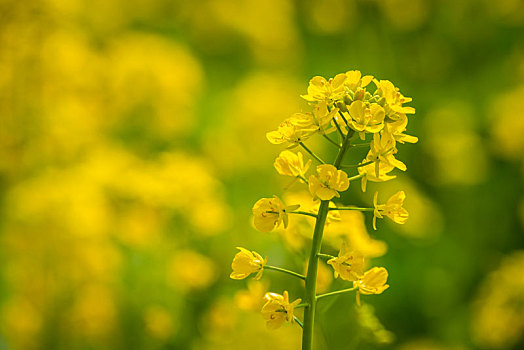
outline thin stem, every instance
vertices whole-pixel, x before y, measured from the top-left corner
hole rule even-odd
[[[289,270],[273,266],[267,265],[266,266],[265,264],[264,269],[273,270],[281,272],[286,273],[295,277],[305,280],[306,278],[305,276]]]
[[[316,255],[319,256],[317,257],[324,259],[329,260],[337,257],[328,254],[324,254],[320,253]]]
[[[342,112],[339,110],[339,114],[344,121],[347,126],[349,127],[348,121],[347,120],[344,116]]]
[[[343,138],[345,137],[345,135],[342,131],[342,129],[341,129],[339,124],[338,123],[334,117],[333,120],[333,121],[338,131],[340,136]]]
[[[316,160],[320,163],[323,164],[325,164],[325,162],[321,159],[312,151],[302,142],[299,142],[299,143],[303,148],[303,149],[307,152]]]
[[[370,146],[370,142],[366,142],[368,143],[364,143],[352,144],[351,147],[366,147]]]
[[[359,168],[376,162],[376,160],[372,160],[360,164],[350,165],[343,165],[340,167],[345,168]]]
[[[308,306],[310,304],[305,303],[302,303],[298,304],[296,307],[295,305],[295,309],[303,308]]]
[[[302,350],[313,350],[313,339],[315,318],[317,297],[316,294],[316,286],[318,267],[318,260],[321,249],[323,234],[327,216],[329,211],[329,200],[321,201],[318,212],[315,225],[312,242],[305,285],[305,302],[309,304],[304,311],[304,322],[302,342]],[[348,132],[338,153],[333,165],[339,169],[344,156],[350,145],[350,140],[354,133],[354,130],[348,130]]]
[[[322,298],[323,298],[340,294],[353,291],[357,289],[357,287],[352,287],[354,288],[350,288],[336,291],[323,294],[319,295],[316,297],[317,299],[318,300]]]
[[[304,182],[304,183],[309,184],[308,180],[303,176],[302,175],[298,175],[297,178],[298,178]]]
[[[316,218],[317,216],[316,214],[308,212],[300,211],[294,211],[290,212],[285,212],[288,214],[294,214],[308,216]],[[267,211],[267,213],[275,214],[279,214],[279,212],[275,211]]]
[[[334,145],[339,148],[342,146],[330,138],[325,134],[322,134],[323,137],[327,140]]]
[[[330,208],[328,209],[332,211],[334,210],[349,211],[353,210],[354,211],[366,211],[364,212],[370,211],[374,211],[374,208],[370,208],[352,207],[339,207],[337,208]]]
[[[362,174],[356,175],[349,178],[348,177],[348,181],[350,181],[350,182],[361,178],[365,176],[367,174],[363,173]]]
[[[294,317],[293,315],[294,319],[299,326],[303,329],[304,327],[302,322],[295,316]]]

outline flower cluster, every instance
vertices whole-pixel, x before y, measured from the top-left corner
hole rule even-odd
[[[311,343],[316,303],[322,298],[355,290],[358,306],[362,295],[382,294],[389,286],[387,282],[388,272],[385,267],[374,267],[367,269],[367,259],[373,256],[368,249],[362,250],[352,242],[344,241],[337,256],[321,253],[324,228],[334,224],[345,231],[355,229],[355,216],[340,215],[343,211],[364,212],[373,212],[373,228],[376,229],[376,219],[387,217],[397,224],[404,224],[408,218],[408,212],[403,206],[406,197],[404,191],[400,191],[387,200],[386,204],[378,204],[378,191],[374,196],[373,207],[367,208],[340,205],[332,202],[350,188],[351,181],[361,180],[361,189],[365,193],[368,181],[377,182],[389,181],[396,177],[392,172],[396,169],[407,171],[406,165],[397,158],[398,144],[418,142],[416,137],[405,134],[409,115],[415,112],[414,108],[404,105],[412,100],[406,97],[389,80],[379,80],[369,75],[364,76],[358,71],[350,71],[336,75],[332,80],[316,76],[310,81],[306,95],[301,96],[312,106],[312,112],[295,113],[281,123],[276,130],[267,133],[267,139],[274,144],[287,146],[275,160],[274,167],[279,174],[291,177],[309,191],[304,201],[300,196],[288,196],[286,201],[296,200],[302,203],[285,204],[278,196],[258,200],[252,208],[255,228],[262,232],[269,232],[282,226],[286,229],[299,214],[315,222],[306,275],[270,265],[260,254],[240,248],[233,261],[231,279],[244,279],[253,273],[258,280],[265,269],[286,273],[305,281],[306,285],[303,298],[290,303],[287,290],[283,295],[270,292],[266,294],[262,314],[270,329],[280,328],[286,321],[292,323],[296,320],[303,328],[303,342]],[[352,287],[319,295],[316,286],[319,259],[326,259],[327,263],[333,270],[335,277],[352,283]],[[338,154],[332,163],[326,162],[305,144],[316,134],[338,149]],[[343,163],[347,151],[368,149],[359,164],[347,165]],[[304,307],[304,324],[294,315],[294,309]],[[318,163],[309,175],[312,162]],[[304,153],[290,149],[301,147]],[[348,174],[347,169],[353,169],[354,174]],[[311,159],[304,159],[307,153]]]

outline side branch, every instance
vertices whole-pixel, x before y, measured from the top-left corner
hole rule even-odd
[[[344,293],[353,291],[357,289],[357,287],[352,287],[354,288],[350,288],[336,291],[323,294],[317,296],[316,299],[318,300],[326,297],[333,296]]]
[[[277,271],[288,274],[301,279],[304,280],[307,278],[305,276],[295,272],[285,269],[273,266],[267,265],[265,265],[264,268],[265,269]]]

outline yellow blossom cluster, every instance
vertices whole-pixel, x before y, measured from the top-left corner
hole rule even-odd
[[[253,274],[258,281],[265,269],[280,271],[305,281],[304,304],[300,298],[290,303],[287,290],[282,295],[271,292],[266,293],[262,314],[270,329],[280,328],[286,321],[292,323],[295,319],[303,328],[303,344],[311,344],[316,303],[321,298],[356,290],[357,305],[361,306],[360,295],[382,294],[387,288],[388,271],[383,267],[373,267],[366,270],[366,258],[379,256],[385,254],[385,243],[371,239],[367,233],[361,212],[373,212],[373,228],[376,229],[376,219],[386,216],[396,223],[405,224],[409,214],[403,206],[406,197],[404,191],[399,191],[384,204],[378,204],[378,191],[375,195],[372,208],[363,208],[332,203],[348,190],[352,181],[361,179],[361,189],[365,193],[367,181],[384,182],[395,178],[391,173],[394,169],[407,170],[406,165],[396,157],[398,143],[416,143],[418,138],[405,134],[408,121],[407,115],[416,113],[414,108],[404,104],[411,102],[411,98],[406,97],[389,80],[379,80],[369,75],[364,76],[358,71],[349,71],[328,79],[317,76],[310,80],[306,95],[301,95],[312,107],[312,112],[294,113],[266,136],[270,143],[288,146],[274,161],[274,166],[278,174],[294,178],[292,183],[297,182],[307,187],[308,192],[283,197],[290,206],[277,196],[259,199],[252,208],[254,227],[261,232],[280,230],[293,250],[303,249],[311,235],[304,232],[313,229],[310,254],[305,275],[270,265],[259,253],[240,248],[233,260],[231,279],[243,279]],[[319,276],[322,290],[328,289],[331,281],[321,277],[326,265],[318,265],[323,257],[333,269],[335,277],[352,283],[353,287],[318,295],[316,286]],[[338,149],[338,153],[333,163],[327,162],[310,148],[309,141],[316,134]],[[356,165],[344,165],[344,157],[350,149],[368,147],[367,156]],[[328,246],[334,247],[342,241],[342,247],[337,256],[321,253],[324,232]],[[304,307],[304,324],[293,314],[294,308]],[[307,175],[313,162],[317,163],[314,173]],[[355,175],[348,174],[346,168],[354,168]],[[300,146],[301,151],[290,151]],[[305,154],[309,155],[311,159],[305,159]]]

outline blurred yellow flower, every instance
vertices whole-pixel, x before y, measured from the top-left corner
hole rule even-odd
[[[302,129],[296,126],[292,123],[291,119],[287,119],[279,125],[276,131],[267,132],[266,136],[269,142],[273,144],[277,144],[290,143],[292,147],[297,145],[301,142],[306,140],[313,134],[310,130]]]
[[[328,105],[332,105],[334,101],[343,98],[345,94],[345,86],[344,84],[347,78],[346,74],[341,73],[336,75],[335,77],[328,80],[320,76],[316,76],[311,79],[307,90],[308,94],[300,96],[309,102],[316,102],[325,101]]]
[[[247,284],[247,289],[241,290],[236,293],[234,297],[235,303],[240,309],[247,311],[254,311],[259,312],[264,303],[263,297],[268,289],[269,285],[266,281],[249,280]]]
[[[317,171],[318,175],[311,175],[309,178],[309,190],[314,199],[320,198],[322,200],[330,200],[334,197],[340,197],[338,191],[346,191],[349,187],[349,182],[347,174],[343,171],[338,169],[330,164],[325,164],[317,166]]]
[[[367,295],[376,294],[380,294],[390,286],[385,282],[387,282],[388,274],[387,270],[383,267],[374,267],[367,271],[357,280],[353,282],[354,287],[358,288],[357,293],[357,304],[360,305],[360,294]]]
[[[167,274],[168,282],[173,288],[187,291],[203,289],[209,287],[217,278],[215,263],[209,258],[192,250],[184,250],[176,253],[176,254],[169,263]]]
[[[351,103],[349,107],[349,114],[350,118],[347,118],[350,126],[354,130],[358,132],[361,139],[365,141],[365,133],[376,133],[384,128],[385,111],[379,104],[367,104],[362,101],[358,100]]]
[[[383,214],[388,217],[396,223],[400,224],[404,224],[407,222],[409,215],[408,211],[404,207],[403,209],[403,204],[406,197],[404,191],[400,191],[395,194],[389,198],[386,204],[378,204],[378,192],[375,193],[373,202],[374,206],[373,228],[376,230],[376,218],[383,218]]]
[[[246,249],[241,247],[237,247],[240,251],[235,256],[232,263],[232,267],[233,271],[230,275],[230,278],[239,280],[247,277],[253,273],[257,273],[255,277],[256,280],[260,279],[263,273],[263,269],[267,262],[267,256],[264,260],[261,255],[254,251],[251,252]]]
[[[261,311],[264,318],[267,321],[266,324],[269,329],[277,329],[281,327],[285,321],[292,323],[294,322],[294,309],[301,301],[301,299],[297,299],[291,303],[289,301],[289,296],[287,291],[284,291],[283,295],[278,294],[274,293],[268,293],[263,297],[266,301]]]
[[[349,251],[346,243],[344,241],[337,257],[333,258],[326,262],[333,267],[334,273],[334,277],[337,278],[339,277],[345,280],[350,281],[355,281],[359,279],[363,272],[364,262],[364,257],[361,252],[355,251]]]
[[[303,177],[309,168],[312,160],[308,160],[304,165],[303,156],[301,152],[297,152],[297,154],[287,150],[281,152],[274,162],[274,166],[278,173],[282,175],[297,177]]]
[[[309,132],[314,133],[318,132],[322,134],[330,133],[336,129],[332,128],[330,130],[326,130],[331,124],[332,119],[336,116],[338,112],[338,108],[334,108],[330,111],[326,102],[321,100],[313,109],[313,113],[295,113],[290,119],[291,123],[300,129]]]
[[[254,224],[257,229],[262,232],[269,232],[282,223],[284,223],[284,227],[288,227],[288,217],[287,212],[296,210],[299,206],[297,205],[286,207],[284,203],[276,196],[272,198],[262,198],[255,203],[252,209],[254,217]]]

